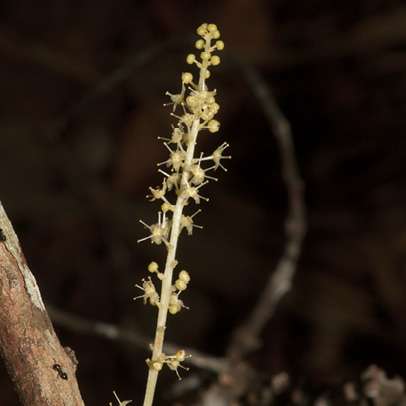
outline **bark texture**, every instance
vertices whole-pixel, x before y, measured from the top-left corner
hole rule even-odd
[[[28,267],[17,237],[0,202],[0,222],[1,232],[0,251],[0,350],[5,362],[10,377],[19,396],[21,405],[73,406],[84,405],[79,390],[75,375],[76,366],[71,360],[61,345],[53,327],[44,305],[35,279]]]

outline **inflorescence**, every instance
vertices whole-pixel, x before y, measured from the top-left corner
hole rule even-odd
[[[142,285],[135,286],[144,292],[133,299],[142,298],[145,304],[149,303],[165,313],[163,317],[158,316],[158,322],[155,342],[159,343],[158,334],[163,334],[165,328],[166,313],[176,314],[183,308],[187,308],[179,298],[180,293],[186,289],[190,280],[189,272],[181,270],[176,281],[172,283],[173,270],[177,264],[176,255],[177,240],[183,228],[191,236],[193,229],[202,227],[194,224],[194,218],[201,210],[196,211],[190,215],[184,214],[183,209],[192,201],[197,204],[208,199],[201,194],[201,188],[211,180],[218,181],[215,177],[208,175],[209,171],[215,171],[220,167],[226,171],[221,161],[232,157],[223,155],[228,145],[225,141],[209,155],[195,153],[198,134],[202,131],[216,134],[221,124],[214,118],[220,107],[216,100],[216,90],[207,89],[206,81],[210,76],[210,68],[220,63],[220,57],[212,53],[224,49],[224,42],[219,40],[220,33],[215,24],[202,24],[196,31],[201,38],[194,45],[200,52],[200,60],[193,54],[187,55],[186,62],[191,65],[196,65],[199,70],[199,78],[195,81],[191,72],[183,72],[180,94],[165,93],[171,98],[167,105],[174,106],[171,115],[179,120],[173,127],[171,138],[162,138],[165,147],[169,153],[169,158],[158,164],[158,170],[164,177],[161,186],[150,189],[149,201],[162,201],[157,222],[151,225],[139,220],[149,231],[149,235],[139,241],[149,240],[156,245],[164,244],[169,252],[164,272],[159,272],[157,263],[152,261],[148,268],[163,284],[159,295],[151,277],[142,280]],[[177,369],[187,356],[182,349],[173,356],[167,356],[154,343],[152,360],[147,360],[148,367],[158,372],[165,363],[179,375]],[[180,109],[180,115],[176,114],[176,109]],[[164,321],[159,326],[159,319]]]

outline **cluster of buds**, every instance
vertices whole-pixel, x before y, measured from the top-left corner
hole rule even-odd
[[[165,363],[171,370],[175,371],[180,381],[181,379],[177,368],[182,368],[186,370],[190,369],[180,364],[191,355],[187,356],[184,350],[178,350],[175,355],[168,356],[164,353],[161,354],[157,360],[153,360],[147,359],[146,362],[149,367],[157,371],[161,371]]]
[[[169,300],[169,306],[168,311],[172,314],[178,313],[183,308],[189,309],[184,305],[183,301],[179,299],[179,296],[182,291],[186,290],[188,284],[190,280],[190,275],[186,270],[182,270],[179,274],[177,279],[171,287],[171,292]],[[150,276],[146,279],[142,279],[142,286],[136,284],[135,286],[143,291],[144,294],[133,298],[134,300],[142,298],[146,305],[148,301],[153,306],[161,306],[159,295],[156,290],[155,286]],[[158,271],[158,264],[155,262],[151,262],[148,267],[149,272],[156,273],[158,278],[162,281],[164,274]]]
[[[188,309],[188,307],[184,305],[182,300],[179,299],[179,296],[182,291],[186,290],[188,284],[190,280],[190,275],[186,270],[182,270],[179,274],[178,278],[172,286],[172,291],[169,302],[169,313],[174,314],[179,313],[182,307]]]
[[[158,164],[158,166],[166,166],[169,170],[158,169],[165,176],[161,187],[150,188],[151,195],[147,196],[151,201],[162,200],[161,210],[158,214],[158,222],[150,225],[140,221],[150,232],[148,236],[137,241],[149,240],[158,245],[162,243],[169,247],[172,228],[172,221],[170,212],[174,212],[176,206],[170,202],[166,193],[173,190],[183,206],[187,205],[191,198],[197,205],[202,200],[209,200],[200,194],[200,189],[210,180],[218,180],[214,177],[207,175],[210,170],[215,170],[219,167],[226,170],[220,161],[231,157],[222,155],[228,144],[224,143],[206,157],[202,152],[199,157],[193,157],[197,135],[200,131],[205,130],[215,134],[219,129],[220,124],[214,117],[220,108],[215,98],[216,90],[208,91],[205,81],[210,75],[209,67],[219,65],[220,57],[212,54],[216,50],[221,50],[225,47],[223,41],[219,40],[220,33],[215,24],[203,24],[198,28],[197,32],[202,38],[195,43],[197,50],[202,50],[199,62],[194,54],[187,55],[187,63],[198,65],[200,72],[198,83],[194,83],[192,74],[188,72],[182,73],[182,88],[179,94],[166,93],[170,96],[174,111],[178,105],[183,109],[183,115],[176,115],[173,111],[172,115],[179,120],[177,125],[173,127],[172,138],[164,139],[164,144],[170,155],[168,159]],[[190,216],[181,215],[181,226],[179,233],[184,227],[190,236],[194,227],[198,227],[193,222],[193,218],[198,212]],[[213,162],[205,168],[202,166],[207,162]]]

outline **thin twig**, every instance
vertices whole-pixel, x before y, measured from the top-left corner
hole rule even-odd
[[[228,52],[227,56],[234,66],[241,72],[257,99],[263,111],[277,143],[281,160],[282,178],[286,186],[288,199],[288,212],[285,229],[287,239],[283,253],[276,267],[272,272],[264,289],[257,303],[244,323],[237,328],[232,342],[229,347],[229,356],[239,358],[261,345],[259,337],[262,330],[272,317],[278,304],[283,296],[290,290],[306,230],[306,214],[303,189],[303,182],[300,175],[296,159],[290,124],[279,108],[277,103],[268,85],[252,66],[235,55]]]
[[[51,318],[52,322],[77,333],[95,335],[113,341],[125,343],[137,348],[149,349],[150,344],[154,338],[119,327],[115,324],[98,321],[76,315],[62,310],[48,303],[47,302],[46,308]],[[200,352],[195,349],[182,346],[187,354],[193,354],[193,356],[186,359],[185,362],[196,367],[218,373],[227,369],[228,365],[227,360],[223,358],[219,358]],[[177,344],[165,342],[164,349],[165,353],[175,353],[181,347]]]

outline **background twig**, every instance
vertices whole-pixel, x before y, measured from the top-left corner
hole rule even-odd
[[[246,320],[235,332],[234,339],[229,347],[229,353],[231,357],[241,357],[260,346],[260,333],[272,316],[281,298],[290,290],[300,254],[306,229],[306,222],[305,205],[303,192],[304,186],[301,178],[296,159],[290,124],[281,111],[268,85],[252,66],[234,54],[228,52],[228,57],[233,65],[240,71],[256,98],[265,116],[274,136],[277,141],[281,163],[282,178],[286,187],[288,198],[288,212],[285,227],[287,241],[282,255],[275,269],[271,271],[268,281],[257,303],[250,313]]]

